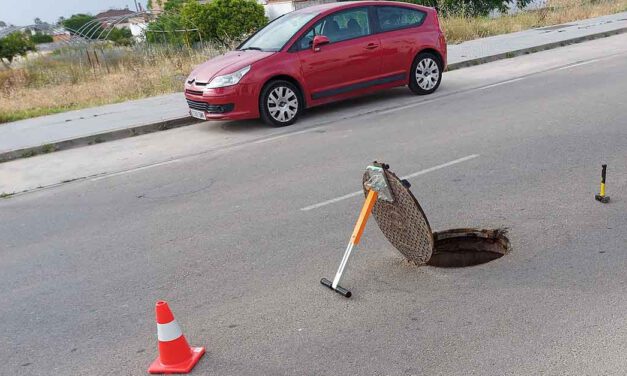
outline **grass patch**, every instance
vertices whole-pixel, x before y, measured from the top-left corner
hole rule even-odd
[[[10,193],[3,192],[1,193],[0,194],[0,199],[5,199],[10,197],[14,195],[15,193],[16,192]]]
[[[68,48],[53,54],[35,56],[25,60],[20,65],[10,69],[0,68],[0,123],[73,110],[182,91],[184,80],[195,66],[214,56],[224,52],[225,48],[207,46],[196,49],[156,46],[139,46],[134,48],[124,47],[89,49]],[[95,53],[99,59],[94,58]]]
[[[209,45],[193,49],[165,46],[143,45],[134,47],[92,47],[88,49],[70,48],[46,55],[36,55],[21,62],[11,69],[0,67],[0,123],[4,123],[39,116],[182,91],[183,81],[195,66],[227,49]],[[441,24],[449,43],[454,44],[474,39],[574,21],[623,11],[627,11],[627,0],[550,0],[545,8],[496,18],[455,15],[441,17]]]
[[[496,18],[482,17],[469,17],[462,15],[442,17],[441,21],[442,27],[446,34],[448,43],[459,43],[469,40],[520,31],[533,28],[556,25],[569,22],[611,14],[622,12],[627,9],[627,0],[549,0],[546,7],[541,9],[521,12]]]
[[[46,144],[42,146],[40,150],[42,154],[45,154],[57,151],[57,147],[55,145],[51,144]]]
[[[34,150],[31,150],[24,152],[21,154],[21,158],[29,158],[37,155],[37,152]]]

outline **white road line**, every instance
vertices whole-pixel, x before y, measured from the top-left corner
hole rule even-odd
[[[259,144],[268,142],[287,137],[291,136],[296,135],[313,132],[317,130],[322,127],[313,127],[315,128],[310,128],[299,131],[293,132],[289,132],[289,131],[278,135],[265,138],[255,141],[252,142],[252,144]]]
[[[402,177],[399,179],[408,179],[432,172],[441,169],[473,159],[480,156],[477,154],[473,154],[458,159],[425,169]],[[357,191],[351,193],[328,200],[319,203],[304,207],[299,210],[303,211],[308,211],[341,201],[347,199],[361,195],[363,195],[363,191]]]
[[[481,87],[477,88],[476,91],[484,90],[503,85],[508,84],[515,82],[520,81],[529,77],[519,77],[517,78],[511,79],[504,81],[496,83]]]
[[[559,71],[569,69],[571,68],[589,64],[592,63],[597,62],[601,59],[594,59],[592,60],[584,61],[577,63],[572,64],[556,69],[556,71]]]
[[[528,76],[511,79],[504,81],[480,87],[473,88],[467,89],[467,91],[454,92],[435,97],[435,98],[419,101],[421,102],[415,102],[375,112],[374,115],[379,115],[391,113],[427,104],[446,98],[453,95],[461,94],[470,93],[483,90],[488,89],[502,85],[508,84],[523,80],[530,77]]]
[[[127,170],[109,174],[102,176],[96,177],[89,180],[93,182],[113,177],[123,175],[151,168],[165,165],[178,162],[182,160],[180,159],[174,159],[176,160],[171,160],[140,167]]]

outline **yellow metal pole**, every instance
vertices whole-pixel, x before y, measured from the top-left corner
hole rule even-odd
[[[358,244],[362,235],[371,212],[373,207],[376,202],[378,195],[377,191],[369,190],[368,194],[358,218],[353,232],[351,237],[350,242],[354,244]]]
[[[339,282],[354,246],[359,243],[360,239],[365,227],[371,211],[377,199],[378,195],[377,191],[369,190],[367,197],[362,208],[350,239],[339,267],[334,279],[330,287],[337,291]],[[321,283],[325,284],[324,279]],[[350,296],[350,292],[348,292],[348,296]]]

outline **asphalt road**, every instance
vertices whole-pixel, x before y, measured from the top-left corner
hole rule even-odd
[[[537,59],[564,60],[562,65],[544,71],[520,72],[498,83],[431,99],[421,98],[398,106],[315,126],[297,125],[287,133],[237,143],[161,163],[41,190],[0,201],[0,361],[3,375],[142,375],[156,355],[154,301],[168,300],[191,345],[205,345],[208,352],[194,370],[194,375],[627,375],[627,145],[627,55],[602,43],[627,46],[625,35],[482,66],[486,81],[499,64],[519,65]],[[370,223],[341,283],[355,294],[349,301],[319,285],[320,277],[333,277],[361,204],[360,196],[337,199],[359,190],[364,167],[373,160],[385,161],[400,175],[414,174],[412,190],[422,205],[434,230],[462,227],[509,227],[513,251],[502,258],[477,267],[454,269],[410,266],[387,242],[374,222]],[[608,205],[595,202],[601,162],[608,163]],[[107,158],[90,148],[83,148],[84,158]],[[339,111],[351,112],[352,104],[343,104]],[[308,117],[325,116],[324,109]]]

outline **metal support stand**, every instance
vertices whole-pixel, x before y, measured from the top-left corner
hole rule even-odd
[[[347,298],[351,297],[351,292],[348,290],[338,285],[354,246],[358,244],[365,227],[370,214],[378,196],[377,192],[369,189],[368,194],[356,223],[351,237],[337,272],[332,282],[325,278],[322,278],[320,283],[328,287]]]

